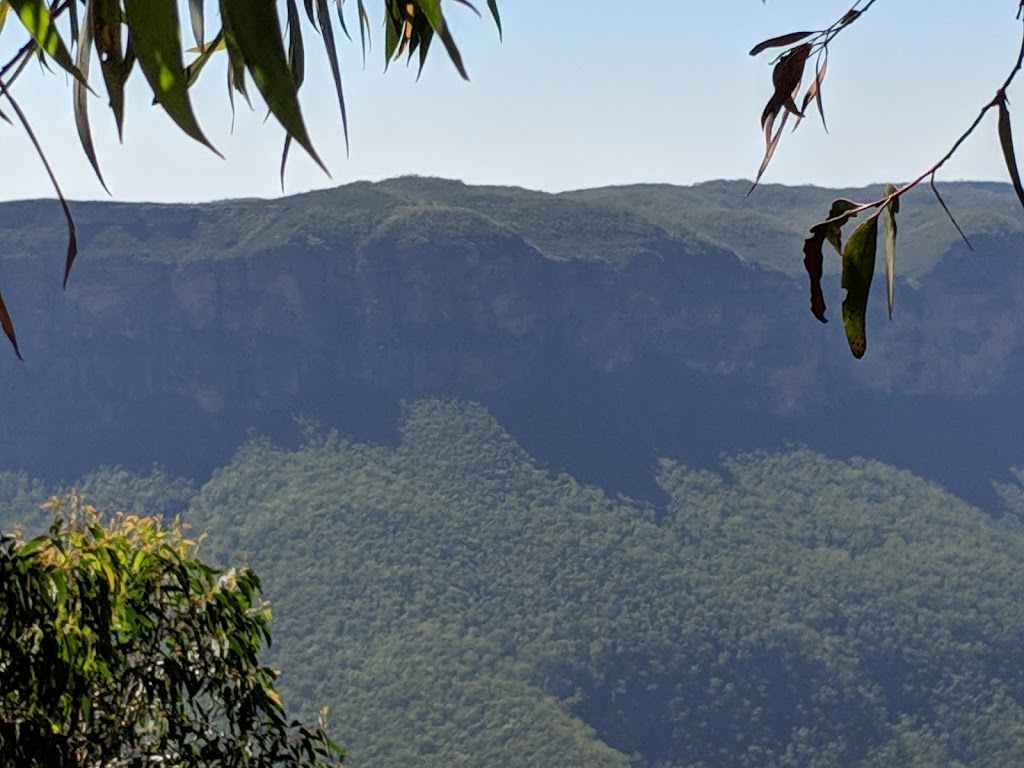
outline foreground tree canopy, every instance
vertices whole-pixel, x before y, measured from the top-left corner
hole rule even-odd
[[[67,502],[51,501],[54,517],[49,532],[27,541],[16,534],[0,538],[0,766],[115,766],[144,764],[250,766],[339,764],[344,753],[322,730],[287,721],[274,681],[278,673],[258,662],[258,653],[270,640],[270,608],[259,598],[260,580],[250,568],[216,570],[199,561],[180,524],[164,526],[158,518],[122,514],[104,523],[95,509],[73,497]]]
[[[0,94],[41,155],[67,219],[69,234],[64,273],[65,286],[77,251],[75,226],[56,177],[10,88],[34,56],[63,69],[71,78],[76,126],[81,145],[102,184],[103,178],[91,137],[88,109],[89,97],[103,88],[120,132],[125,118],[125,84],[135,70],[141,71],[157,102],[184,133],[217,152],[202,131],[188,93],[216,53],[227,57],[227,93],[233,110],[235,93],[250,104],[249,81],[286,132],[281,163],[282,177],[291,144],[296,143],[323,167],[306,129],[300,106],[306,54],[304,24],[311,25],[320,38],[332,72],[343,130],[347,139],[347,117],[337,50],[338,32],[351,39],[349,27],[357,28],[365,58],[371,23],[365,0],[356,0],[348,19],[343,0],[289,0],[216,0],[220,29],[207,29],[207,0],[187,0],[194,48],[185,43],[176,2],[151,3],[140,0],[70,0],[49,4],[42,0],[1,0],[0,27],[11,12],[21,21],[24,43],[0,69]],[[943,157],[909,183],[886,186],[878,199],[865,202],[837,199],[822,220],[813,226],[803,248],[810,287],[812,312],[820,322],[827,322],[822,280],[824,243],[829,242],[842,258],[843,321],[851,352],[859,359],[866,352],[866,313],[880,236],[884,242],[888,312],[892,317],[896,268],[897,215],[901,197],[926,179],[954,225],[961,231],[935,186],[936,175],[993,108],[998,112],[997,133],[1012,184],[1024,206],[1024,189],[1016,163],[1007,91],[1024,62],[1024,35],[1022,46],[1005,80]],[[856,23],[878,0],[858,0],[830,26],[821,30],[801,30],[778,35],[755,45],[750,55],[781,51],[772,61],[772,93],[760,116],[766,149],[754,183],[755,187],[771,161],[790,116],[799,122],[813,103],[824,124],[823,94],[830,43]],[[384,0],[384,52],[386,62],[417,56],[421,70],[434,38],[439,39],[455,68],[466,79],[466,69],[445,18],[442,0]],[[13,321],[0,297],[0,325],[20,356]],[[866,216],[843,243],[842,228],[861,213]],[[485,1],[500,34],[502,25],[496,0]],[[801,87],[811,61],[815,72],[807,89]],[[97,59],[102,77],[90,79],[90,65]],[[468,0],[456,1],[480,14]],[[1016,2],[1019,21],[1024,3]],[[196,54],[186,64],[187,51]]]

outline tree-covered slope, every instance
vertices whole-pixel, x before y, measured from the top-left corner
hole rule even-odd
[[[1014,765],[1023,760],[1024,539],[1018,529],[1004,525],[915,476],[869,460],[834,461],[804,449],[736,455],[718,474],[663,461],[657,476],[668,503],[644,505],[545,471],[481,408],[448,401],[425,401],[406,407],[394,448],[348,442],[334,435],[312,436],[296,450],[250,441],[194,498],[189,516],[210,532],[211,554],[244,556],[262,575],[276,613],[277,662],[293,703],[329,702],[355,765],[558,765],[767,766]]]

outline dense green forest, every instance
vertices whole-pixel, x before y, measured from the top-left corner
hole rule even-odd
[[[713,472],[663,459],[655,469],[661,499],[645,502],[615,496],[539,466],[483,407],[452,400],[426,400],[404,406],[394,445],[359,443],[307,425],[297,448],[252,438],[200,488],[156,470],[140,475],[108,467],[75,482],[103,506],[181,511],[195,527],[209,531],[204,554],[220,562],[242,557],[259,571],[276,614],[273,663],[283,669],[282,690],[291,709],[331,705],[331,721],[354,766],[628,765],[663,768],[890,766],[1004,766],[1024,764],[1024,488],[1017,470],[996,485],[1004,505],[990,514],[968,505],[934,484],[873,460],[836,461],[804,448],[731,455]],[[0,475],[4,524],[42,522],[37,502],[55,489],[20,472]]]

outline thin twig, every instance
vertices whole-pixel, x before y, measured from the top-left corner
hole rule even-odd
[[[848,214],[856,214],[872,208],[879,208],[915,187],[925,179],[930,177],[934,180],[935,173],[956,153],[967,138],[974,132],[990,109],[999,105],[1006,97],[1006,91],[1024,65],[1024,25],[1022,25],[1022,32],[1021,45],[1014,66],[992,100],[984,106],[966,131],[960,135],[947,152],[932,166],[915,179],[899,188],[892,193],[872,202],[861,204],[851,210]],[[831,223],[837,219],[829,219],[824,223]]]

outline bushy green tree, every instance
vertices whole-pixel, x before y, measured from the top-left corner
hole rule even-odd
[[[167,526],[159,518],[120,514],[106,520],[75,496],[51,502],[53,522],[48,532],[26,542],[18,533],[0,536],[0,766],[28,767],[170,765],[266,766],[339,764],[344,752],[326,735],[322,721],[312,729],[287,718],[273,683],[278,673],[258,661],[260,650],[271,642],[269,606],[260,599],[260,578],[248,567],[215,570],[196,557],[196,545],[177,521]]]

